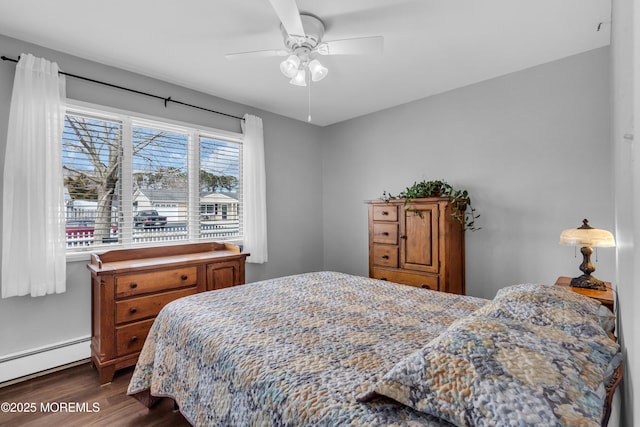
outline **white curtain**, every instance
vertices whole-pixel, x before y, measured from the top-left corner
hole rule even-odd
[[[266,180],[263,131],[262,118],[246,114],[242,126],[244,135],[243,154],[243,207],[244,251],[251,253],[246,262],[259,263],[264,263],[268,261],[267,250],[267,227],[266,204]]]
[[[4,166],[3,187],[2,270],[1,274],[2,298],[25,295],[40,296],[47,294],[64,292],[66,288],[65,228],[61,142],[66,102],[64,77],[59,75],[57,64],[28,54],[22,54],[16,68],[10,111]]]

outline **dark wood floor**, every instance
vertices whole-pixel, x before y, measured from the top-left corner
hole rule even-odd
[[[44,426],[48,427],[69,426],[190,426],[179,412],[173,410],[173,400],[165,399],[149,410],[135,399],[125,394],[134,368],[119,370],[111,384],[99,386],[97,371],[88,363],[9,386],[0,388],[0,404],[7,402],[14,407],[9,409],[19,409],[18,404],[27,404],[29,411],[35,405],[35,413],[15,413],[7,412],[6,403],[2,407],[0,413],[0,426]],[[81,409],[85,402],[87,407],[93,409],[94,403],[99,404],[99,412],[42,412],[41,409],[58,410],[61,402],[71,402]]]

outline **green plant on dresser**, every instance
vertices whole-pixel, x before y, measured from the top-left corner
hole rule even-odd
[[[397,199],[404,199],[405,207],[414,199],[430,198],[435,197],[443,197],[450,198],[451,208],[451,214],[455,220],[463,224],[465,230],[474,231],[481,229],[475,225],[475,220],[480,217],[473,205],[467,189],[457,189],[443,180],[434,180],[428,181],[424,180],[419,182],[416,182],[395,196],[384,191],[381,200],[387,201]]]

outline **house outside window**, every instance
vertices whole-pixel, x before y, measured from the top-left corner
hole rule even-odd
[[[86,250],[195,242],[200,241],[231,241],[242,244],[242,134],[233,133],[183,124],[79,105],[68,108],[65,118],[63,141],[63,159],[67,249],[72,252]]]

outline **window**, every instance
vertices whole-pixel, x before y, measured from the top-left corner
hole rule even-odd
[[[242,192],[242,147],[240,134],[192,127],[118,113],[83,108],[69,108],[66,114],[63,141],[63,158],[67,249],[71,250],[152,245],[174,242],[242,240]]]

